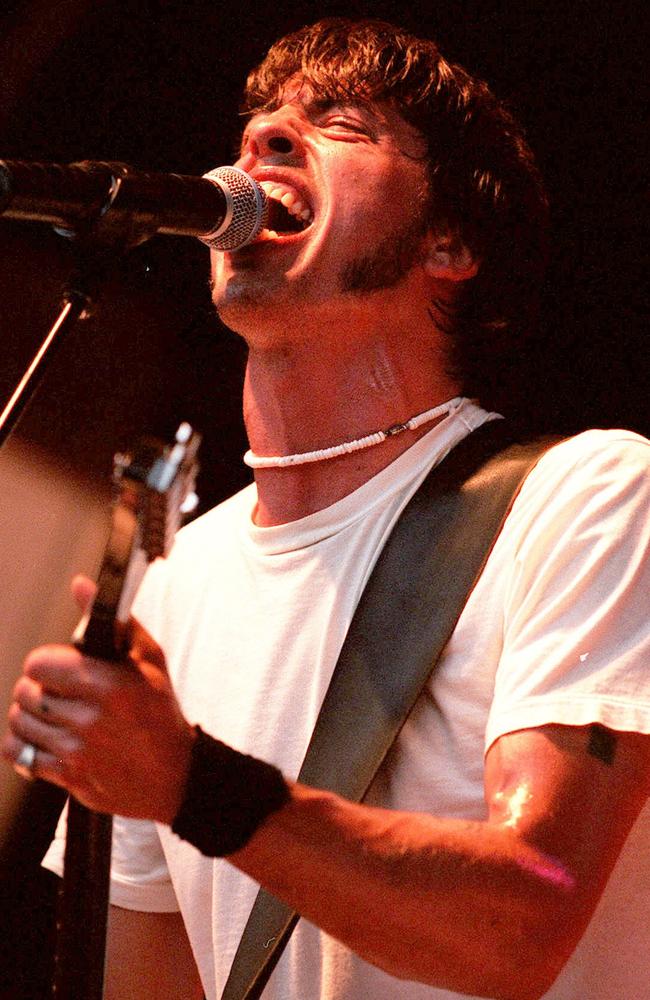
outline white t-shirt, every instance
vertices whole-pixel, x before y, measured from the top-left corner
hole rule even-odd
[[[650,589],[649,442],[626,431],[591,431],[558,445],[543,457],[524,485],[428,687],[422,695],[366,799],[388,807],[477,820],[484,819],[483,764],[485,750],[504,733],[550,723],[577,725],[599,722],[614,729],[650,733],[650,631],[645,600]],[[297,774],[358,598],[393,523],[431,466],[489,416],[467,401],[367,484],[326,509],[286,525],[259,529],[250,520],[257,496],[253,485],[182,530],[167,562],[154,565],[139,597],[137,614],[164,649],[185,716],[234,747],[277,764],[289,779]],[[207,859],[163,825],[116,819],[112,898],[121,907],[146,910],[182,910],[208,1000],[219,998],[258,886],[222,859]],[[647,929],[650,925],[650,810],[647,806],[630,837],[583,941],[547,997],[553,1000],[639,1000],[646,997],[650,968]],[[265,1000],[449,1000],[458,994],[396,979],[364,962],[307,921],[301,920],[264,993]],[[60,844],[52,846],[46,864],[60,867]]]

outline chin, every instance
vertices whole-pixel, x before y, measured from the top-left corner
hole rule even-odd
[[[217,314],[223,324],[244,338],[250,345],[268,340],[269,332],[278,327],[286,327],[286,310],[282,308],[276,297],[248,287],[230,289],[227,294],[215,295],[213,299]]]

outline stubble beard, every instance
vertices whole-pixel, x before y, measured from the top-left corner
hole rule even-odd
[[[340,282],[341,291],[355,295],[394,288],[422,258],[422,241],[429,229],[428,216],[428,195],[425,187],[420,193],[413,207],[413,213],[407,224],[398,232],[389,233],[366,254],[346,264],[341,273]]]

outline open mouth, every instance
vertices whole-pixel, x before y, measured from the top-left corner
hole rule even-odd
[[[280,236],[300,233],[309,228],[313,221],[313,213],[311,208],[300,194],[292,187],[283,183],[265,181],[260,184],[267,195],[269,210],[267,227],[262,231],[261,239],[272,239]]]

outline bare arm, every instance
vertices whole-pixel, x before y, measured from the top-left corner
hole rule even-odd
[[[197,970],[180,913],[154,913],[129,910],[110,906],[104,1000],[201,1000],[203,993]]]
[[[650,737],[619,733],[613,761],[608,764],[589,751],[590,729],[553,726],[506,735],[490,749],[486,772],[486,793],[490,809],[488,822],[468,822],[354,805],[326,793],[295,785],[291,803],[268,819],[247,846],[230,860],[360,955],[390,973],[466,993],[506,998],[538,998],[547,990],[584,931],[627,834],[650,789]]]

